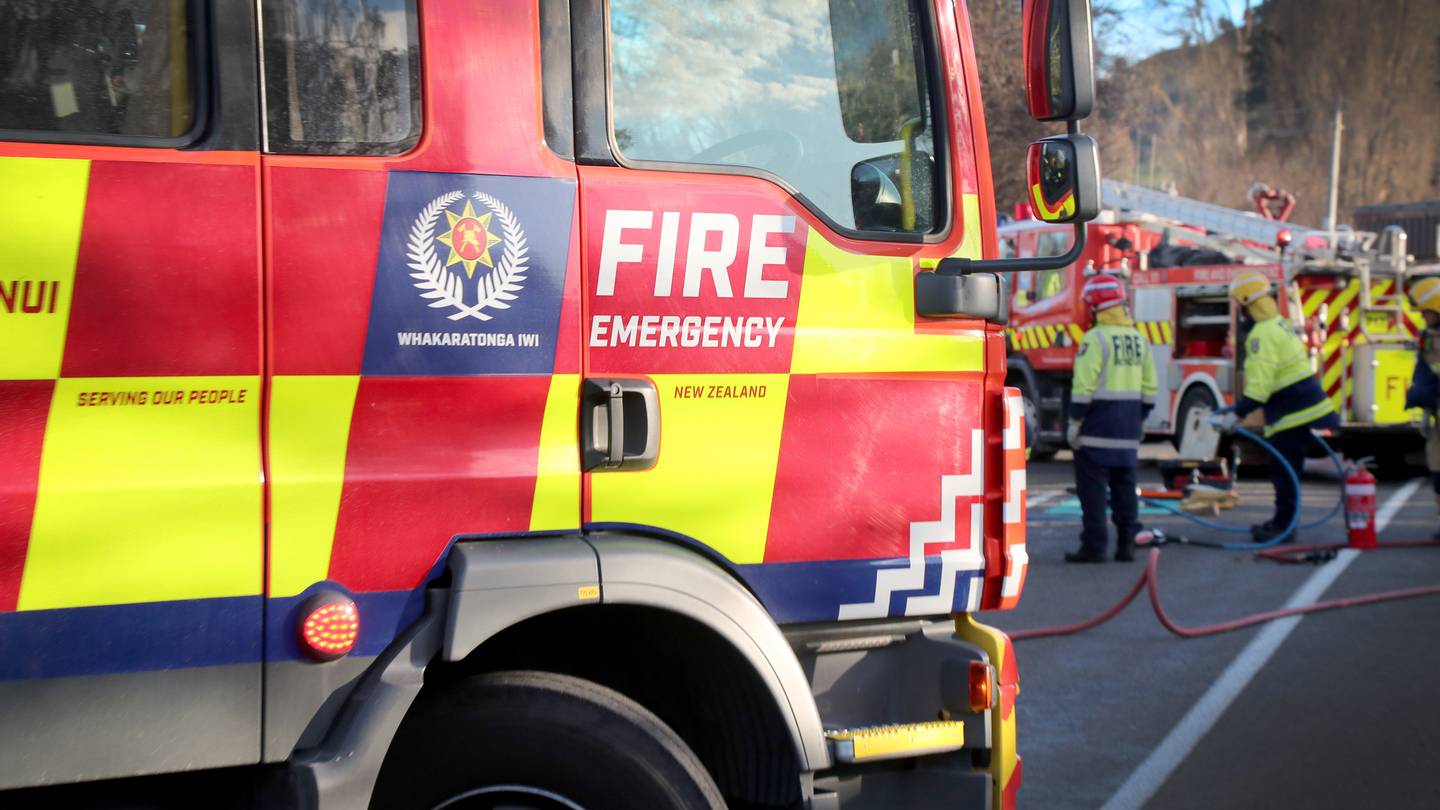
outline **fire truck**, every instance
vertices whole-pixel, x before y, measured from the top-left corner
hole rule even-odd
[[[1407,263],[1405,231],[1390,228],[1380,234],[1341,230],[1334,235],[1256,213],[1248,213],[1107,179],[1103,185],[1104,212],[1089,225],[1090,237],[1082,258],[1068,267],[1019,276],[1012,287],[1009,329],[1011,384],[1023,390],[1033,456],[1051,454],[1062,446],[1073,356],[1091,316],[1078,297],[1085,273],[1101,271],[1127,276],[1136,326],[1149,338],[1161,377],[1157,406],[1145,424],[1147,435],[1171,437],[1179,446],[1189,411],[1231,403],[1242,389],[1243,345],[1243,311],[1228,298],[1228,284],[1238,273],[1259,272],[1276,282],[1280,310],[1306,335],[1322,384],[1342,417],[1342,445],[1366,446],[1365,454],[1403,454],[1417,433],[1412,417],[1403,407],[1414,360],[1415,336],[1424,323],[1403,294]],[[1018,220],[1000,228],[1001,254],[1025,257],[1052,255],[1071,246],[1068,230],[1034,220]]]
[[[995,213],[977,69],[964,5],[938,0],[672,4],[658,0],[83,0],[67,3],[0,2],[0,805],[33,806],[388,808],[1014,808],[1022,776],[1015,735],[1018,675],[1010,641],[976,615],[1016,604],[1026,576],[1024,430],[1019,393],[1007,387],[1000,273],[1047,264],[996,260]],[[1037,193],[1070,220],[1092,215],[1100,194],[1092,143],[1074,125],[1094,103],[1088,1],[1026,0],[1024,49],[1032,110],[1071,129],[1032,146]]]

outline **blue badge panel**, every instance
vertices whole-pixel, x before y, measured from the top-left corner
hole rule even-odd
[[[424,376],[552,373],[575,197],[575,182],[563,180],[393,171],[390,176],[363,366],[363,374]]]

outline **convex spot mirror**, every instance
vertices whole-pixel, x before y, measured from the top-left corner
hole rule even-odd
[[[854,164],[851,173],[851,194],[856,228],[869,231],[894,232],[928,232],[934,227],[929,190],[934,188],[934,158],[929,153],[918,150],[908,150],[899,154],[880,156]]]
[[[1043,222],[1054,223],[1086,222],[1098,216],[1100,201],[1100,181],[1097,145],[1088,135],[1070,134],[1042,139],[1030,144],[1027,160],[1027,184],[1033,216]]]
[[[1090,0],[1023,0],[1023,51],[1026,92],[1030,115],[1038,121],[1081,120],[1092,112],[1095,95]]]

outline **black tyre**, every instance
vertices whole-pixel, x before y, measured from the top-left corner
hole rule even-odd
[[[725,803],[714,782],[690,748],[654,714],[618,692],[583,679],[547,672],[515,671],[474,676],[435,694],[423,695],[405,719],[385,761],[371,806],[372,810],[630,810],[723,810]]]
[[[1040,413],[1032,394],[1028,388],[1022,386],[1020,389],[1024,408],[1026,448],[1029,448],[1028,460],[1035,461],[1047,461],[1055,455],[1059,447],[1051,444],[1040,439]]]
[[[1210,390],[1200,385],[1195,385],[1188,389],[1183,396],[1176,412],[1176,423],[1173,429],[1172,442],[1177,450],[1183,446],[1184,434],[1190,412],[1198,408],[1213,410],[1217,407],[1216,399]]]

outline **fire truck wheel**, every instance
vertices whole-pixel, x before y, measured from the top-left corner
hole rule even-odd
[[[1022,387],[1021,391],[1024,413],[1026,432],[1026,447],[1030,449],[1027,458],[1032,461],[1042,461],[1050,459],[1055,455],[1059,448],[1040,439],[1039,427],[1041,423],[1039,411],[1028,389]]]
[[[723,810],[726,804],[715,783],[688,745],[654,714],[619,692],[580,678],[547,672],[513,671],[478,675],[419,699],[402,724],[382,767],[371,810],[633,810]]]
[[[1184,435],[1190,412],[1198,408],[1213,410],[1217,407],[1217,400],[1211,391],[1201,385],[1193,385],[1182,396],[1179,407],[1176,412],[1176,420],[1172,440],[1176,450],[1183,446]]]

